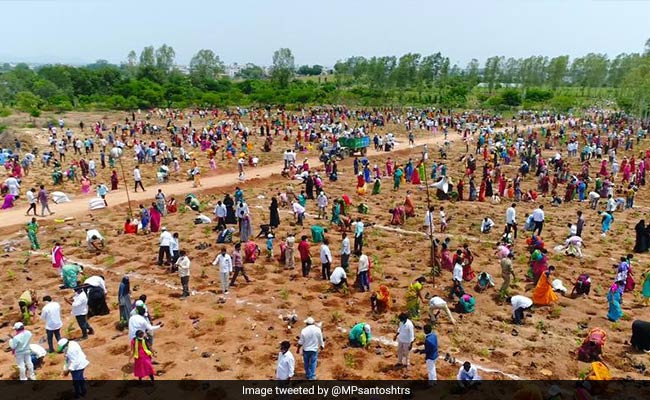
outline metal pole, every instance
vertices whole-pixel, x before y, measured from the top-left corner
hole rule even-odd
[[[118,160],[120,164],[122,175],[127,197],[128,207],[128,218],[132,218],[133,214],[131,205],[130,198],[127,181],[126,180],[124,169],[121,155],[118,159]]]

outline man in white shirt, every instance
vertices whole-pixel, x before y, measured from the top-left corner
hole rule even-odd
[[[227,209],[225,205],[220,201],[218,201],[217,205],[214,210],[214,213],[217,221],[217,229],[224,229],[226,226],[225,220],[227,215]]]
[[[82,332],[82,338],[79,340],[84,340],[88,338],[88,334],[94,334],[94,331],[87,321],[88,307],[88,299],[86,294],[80,285],[75,290],[75,294],[72,300],[66,298],[66,302],[71,303],[72,311],[72,315],[75,317]]]
[[[167,231],[167,227],[162,227],[161,232],[159,239],[158,266],[163,266],[163,258],[166,257],[166,263],[170,265],[172,260],[171,253],[171,244],[173,237],[171,233]]]
[[[172,239],[170,243],[170,250],[172,257],[172,272],[174,272],[173,267],[178,259],[179,257],[179,252],[180,248],[179,241],[179,236],[178,232],[176,232],[172,235]],[[201,216],[197,217],[198,218]]]
[[[226,248],[222,247],[219,255],[215,259],[212,264],[214,266],[219,265],[219,274],[221,282],[221,289],[223,294],[227,294],[229,286],[229,276],[233,269],[233,265],[231,256],[227,252]]]
[[[533,303],[532,299],[526,297],[521,295],[515,295],[510,298],[505,300],[510,302],[512,306],[513,316],[514,323],[518,325],[523,325],[523,321],[525,317],[525,313],[524,312],[532,307]]]
[[[359,284],[361,292],[370,291],[369,280],[369,269],[370,265],[368,256],[362,253],[360,257],[359,256],[359,261],[357,273],[357,277]]]
[[[86,229],[86,239],[87,245],[89,250],[101,251],[105,246],[104,238],[97,229]]]
[[[452,286],[451,291],[449,296],[452,300],[454,296],[460,297],[464,294],[464,290],[462,285],[463,277],[463,265],[461,259],[462,254],[461,250],[457,250],[457,260],[453,267],[452,276]]]
[[[341,266],[346,270],[348,269],[349,265],[349,258],[351,253],[350,242],[349,238],[347,237],[347,233],[343,232],[342,234],[341,255]]]
[[[434,207],[432,205],[427,211],[425,215],[424,224],[426,231],[426,232],[429,237],[433,234],[434,228],[433,215],[434,211]]]
[[[303,224],[306,209],[299,203],[295,200],[292,203],[292,207],[296,220],[296,224],[302,226]]]
[[[321,328],[316,325],[314,320],[311,316],[304,321],[307,326],[302,329],[298,343],[297,352],[299,354],[302,347],[303,350],[303,359],[306,378],[309,380],[316,380],[316,375],[315,377],[319,349],[324,349],[324,342]]]
[[[24,328],[23,322],[18,322],[14,324],[14,329],[16,333],[14,336],[10,336],[9,346],[15,357],[19,373],[19,377],[21,381],[27,380],[27,374],[30,380],[35,380],[34,367],[31,358],[30,342],[32,338],[32,333]]]
[[[179,253],[179,257],[175,264],[178,270],[179,276],[181,281],[182,289],[182,293],[181,298],[183,299],[190,295],[189,289],[190,269],[191,262],[185,251],[181,250]]]
[[[32,209],[33,211],[34,209],[34,216],[37,216],[36,209],[37,200],[36,195],[36,190],[35,188],[31,188],[30,190],[26,192],[26,197],[28,201],[29,207],[26,213],[27,217]]]
[[[145,190],[142,183],[141,173],[137,165],[136,165],[133,171],[133,175],[135,183],[134,191],[137,192],[138,187],[140,187],[144,192]]]
[[[337,289],[341,288],[346,285],[347,285],[347,275],[345,271],[342,267],[339,266],[335,268],[330,277],[330,281],[336,290]]]
[[[328,199],[324,191],[320,191],[320,192],[316,199],[318,207],[318,219],[324,218],[327,219],[327,214],[326,209],[328,205]]]
[[[66,375],[70,373],[72,377],[73,385],[75,392],[75,398],[85,397],[87,393],[85,383],[84,370],[89,364],[85,354],[78,343],[70,340],[63,338],[58,341],[58,352],[64,352],[65,356],[64,367],[64,372]]]
[[[537,231],[537,235],[541,235],[545,218],[544,212],[543,210],[544,206],[540,204],[539,208],[535,209],[532,214],[533,220],[535,226],[533,230],[533,234],[534,236]]]
[[[467,388],[471,386],[476,384],[481,379],[475,366],[472,366],[470,362],[466,361],[460,368],[457,377],[458,382],[459,380],[459,385],[463,388]]]
[[[495,225],[493,219],[492,221],[489,217],[485,217],[481,225],[481,233],[489,233],[494,226]]]
[[[324,238],[320,250],[320,259],[322,266],[321,273],[322,271],[322,279],[325,280],[329,279],[331,274],[330,268],[331,268],[332,257],[331,252],[328,246],[330,241],[326,238]]]
[[[53,302],[51,296],[43,296],[44,305],[41,311],[41,319],[45,322],[45,326],[49,353],[53,353],[55,351],[53,343],[53,337],[55,337],[57,341],[60,340],[60,330],[62,326],[61,315],[61,308],[59,302]]]
[[[129,339],[132,340],[135,338],[138,331],[142,331],[149,335],[150,339],[155,330],[162,328],[164,326],[164,322],[158,325],[152,325],[148,319],[144,315],[145,311],[143,307],[136,307],[136,314],[130,316],[128,324],[129,332]]]
[[[514,231],[514,237],[516,240],[517,236],[517,230],[516,213],[515,206],[516,208],[516,203],[512,203],[511,207],[509,207],[506,211],[506,228],[504,234],[509,234],[513,229]]]
[[[412,343],[415,339],[414,328],[413,324],[408,317],[406,313],[401,313],[399,316],[400,323],[396,334],[394,338],[397,342],[398,346],[397,352],[398,358],[398,365],[406,366],[407,368],[410,364],[409,359],[410,352],[412,347]]]
[[[92,286],[101,288],[104,294],[107,294],[106,283],[105,285],[105,280],[102,276],[94,275],[95,276],[91,276],[84,281],[84,285]]]
[[[608,199],[606,205],[606,211],[612,215],[617,208],[616,201],[611,194],[609,196],[608,194]]]
[[[291,345],[289,341],[283,341],[280,345],[280,352],[278,356],[278,361],[276,369],[276,380],[290,380],[294,376],[295,368],[295,360],[293,355],[290,350]]]
[[[433,296],[429,301],[429,316],[432,321],[436,321],[441,309],[445,312],[451,322],[451,323],[455,325],[455,321],[451,312],[445,300],[438,296]]]

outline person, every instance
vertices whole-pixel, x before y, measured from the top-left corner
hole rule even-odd
[[[378,313],[382,313],[390,307],[391,303],[390,290],[384,285],[380,285],[377,291],[372,292],[370,299],[371,301],[371,308],[373,312]]]
[[[133,171],[134,183],[134,190],[136,193],[139,186],[143,191],[145,191],[144,186],[143,188],[141,173],[137,165],[136,165]]]
[[[534,235],[536,231],[538,233],[536,234],[541,236],[545,218],[543,207],[545,206],[541,205],[539,207],[532,212],[532,214],[534,225],[533,233]]]
[[[241,254],[241,250],[239,250],[240,255],[236,258],[234,251],[232,257],[233,261],[234,273],[230,286],[236,286],[235,283],[236,278],[239,274],[243,275],[247,283],[251,281],[246,274],[243,263],[254,263],[261,252],[259,247],[254,241],[249,241],[244,244],[243,260]],[[235,249],[241,249],[241,244],[239,243],[235,245]]]
[[[479,375],[476,367],[471,365],[470,361],[466,361],[460,368],[457,375],[457,379],[461,388],[466,389],[471,387],[478,383],[481,379]]]
[[[41,311],[41,318],[45,323],[45,327],[49,353],[54,353],[55,349],[54,348],[53,338],[56,338],[57,342],[61,337],[60,330],[62,326],[61,313],[61,308],[59,302],[53,302],[51,296],[47,295],[43,297],[44,306]]]
[[[305,215],[305,207],[300,204],[299,202],[294,200],[292,203],[292,208],[294,215],[296,219],[296,224],[302,226],[303,224],[304,219]]]
[[[347,272],[349,265],[349,260],[351,252],[350,245],[350,241],[348,237],[346,232],[342,232],[341,253],[341,265]]]
[[[175,272],[175,264],[179,256],[180,245],[179,242],[179,234],[178,232],[174,232],[170,243],[170,251],[172,256],[171,261],[171,272]]]
[[[429,299],[429,318],[433,321],[437,321],[438,316],[441,310],[443,310],[453,325],[455,325],[455,321],[451,312],[445,300],[438,296],[434,296]]]
[[[21,315],[22,321],[26,324],[31,324],[31,319],[34,315],[37,308],[38,303],[35,290],[28,289],[23,292],[20,296],[18,302],[19,308]]]
[[[33,215],[35,216],[37,215],[36,206],[37,203],[36,192],[35,188],[31,188],[30,190],[26,192],[26,197],[28,201],[29,207],[25,215],[29,217],[31,211],[33,210]]]
[[[317,219],[327,219],[327,216],[326,209],[328,205],[328,199],[324,191],[320,191],[316,199],[318,207],[318,215]]]
[[[512,261],[514,258],[514,254],[511,252],[509,252],[506,257],[501,258],[500,263],[502,273],[503,283],[499,291],[506,294],[510,286],[511,281],[511,277],[516,278],[513,268]]]
[[[577,236],[581,237],[584,228],[585,220],[583,216],[583,214],[581,210],[580,209],[577,213],[578,219],[576,223],[576,236]]]
[[[39,189],[40,188],[37,199],[38,201],[41,205],[41,217],[45,217],[45,210],[47,210],[48,211],[49,215],[53,215],[55,213],[50,210],[48,201],[49,203],[48,193],[44,186],[45,185],[40,185]]]
[[[360,288],[361,292],[370,291],[370,287],[369,270],[370,265],[369,259],[367,255],[362,253],[359,258],[359,262],[357,272],[357,278]]]
[[[39,226],[35,217],[31,218],[31,222],[27,223],[26,229],[28,237],[30,241],[32,251],[33,250],[39,250],[40,248],[37,235],[39,227]]]
[[[295,260],[294,255],[295,249],[294,251],[295,238],[293,234],[289,234],[286,239],[286,245],[284,253],[285,261],[285,269],[295,269]]]
[[[520,295],[516,295],[506,299],[506,301],[511,303],[513,314],[513,320],[516,325],[523,325],[523,321],[525,317],[524,311],[529,310],[533,305],[533,300],[527,297]]]
[[[94,275],[88,278],[84,282],[84,287],[87,291],[88,303],[88,318],[98,315],[107,315],[110,311],[106,303],[106,298],[107,290],[105,284],[105,280],[103,276]]]
[[[474,257],[467,243],[465,243],[461,252],[462,257],[463,275],[463,280],[469,281],[474,280],[475,274],[471,266],[473,262]]]
[[[591,282],[590,276],[587,274],[580,274],[571,292],[571,296],[577,295],[588,296],[590,292]]]
[[[424,223],[424,224],[427,236],[430,237],[433,235],[434,230],[434,226],[433,215],[435,208],[432,206],[427,209],[425,216]]]
[[[223,294],[228,294],[229,275],[233,270],[233,264],[231,256],[227,254],[226,247],[222,247],[219,255],[215,259],[212,264],[214,266],[219,265],[219,273],[221,284],[221,290]]]
[[[118,186],[119,180],[116,169],[115,171],[114,169],[111,174],[110,180],[111,184],[111,190],[114,191],[118,190]]]
[[[310,247],[307,236],[303,235],[301,238],[301,241],[298,246],[298,251],[300,255],[302,274],[303,277],[307,277],[310,272],[312,262],[311,260]]]
[[[419,276],[409,287],[406,296],[407,308],[409,317],[414,318],[419,317],[420,311],[420,302],[424,303],[424,301],[421,291],[422,293],[423,286],[427,279],[423,276]]]
[[[634,247],[634,252],[639,253],[647,252],[650,247],[650,239],[647,228],[643,219],[637,223],[635,227],[636,239]]]
[[[335,289],[339,289],[347,286],[347,275],[345,271],[342,267],[338,266],[337,266],[332,273],[329,279]]]
[[[156,207],[155,203],[152,203],[150,208],[149,209],[149,213],[150,219],[149,224],[150,228],[149,231],[153,233],[155,233],[159,231],[160,230],[161,214],[157,207]]]
[[[437,380],[436,361],[438,357],[438,342],[437,335],[432,331],[432,327],[429,323],[424,326],[425,340],[425,345],[424,350],[426,367],[428,376],[428,379],[431,383]]]
[[[14,325],[14,329],[16,333],[14,336],[10,336],[9,346],[15,358],[19,372],[19,379],[24,382],[29,377],[30,380],[35,380],[34,366],[31,357],[30,343],[32,338],[32,334],[30,331],[26,330],[22,322],[16,322]]]
[[[464,289],[462,285],[463,273],[463,266],[460,258],[458,256],[453,268],[452,282],[452,286],[451,291],[449,296],[452,300],[456,296],[460,298],[464,293]]]
[[[319,225],[312,225],[311,227],[312,241],[315,243],[319,243],[323,241],[324,235],[327,231],[326,229]]]
[[[601,232],[602,232],[601,236],[606,236],[607,232],[611,229],[611,225],[613,221],[614,217],[613,219],[612,213],[608,212],[598,212],[600,213],[598,214],[602,216],[601,225]]]
[[[87,393],[85,382],[84,371],[86,367],[90,364],[85,354],[78,343],[62,337],[57,344],[59,353],[64,353],[64,375],[70,374],[71,375],[76,398],[85,397]]]
[[[269,226],[275,229],[276,228],[280,225],[280,220],[278,208],[278,202],[276,197],[272,197],[271,202],[271,204],[269,208],[270,212],[270,217]],[[227,210],[224,209],[224,219]]]
[[[98,252],[105,248],[105,243],[104,238],[97,229],[86,229],[86,239],[87,245],[89,250],[94,250]]]
[[[135,313],[130,316],[128,323],[129,340],[135,339],[136,335],[139,330],[143,331],[148,337],[149,344],[152,345],[153,341],[153,332],[158,329],[162,328],[165,324],[161,322],[159,325],[152,325],[149,319],[145,304],[140,300],[141,304],[136,301]]]
[[[311,380],[316,380],[316,372],[319,349],[324,349],[324,342],[321,328],[315,324],[315,320],[310,316],[303,322],[307,325],[301,331],[298,343],[297,352],[299,354],[302,347],[303,350],[303,360],[306,379]]]
[[[510,234],[514,229],[514,239],[518,238],[517,237],[517,233],[516,212],[516,203],[512,203],[510,207],[506,211],[506,226],[504,234]]]
[[[622,296],[621,291],[622,291],[620,283],[614,283],[610,288],[607,294],[608,308],[607,318],[611,321],[614,322],[618,321],[623,315],[622,308],[621,309]],[[625,284],[622,281],[621,284]]]
[[[363,248],[363,242],[364,224],[361,220],[361,218],[357,218],[355,225],[354,249],[354,253],[357,255],[361,255]]]
[[[331,266],[332,258],[331,252],[329,248],[329,240],[326,238],[324,238],[320,250],[320,260],[322,265],[321,272],[323,281],[324,280],[330,279],[330,274],[331,274],[330,270]]]
[[[136,335],[131,341],[131,356],[134,360],[133,370],[134,376],[140,380],[144,377],[149,377],[151,381],[154,381],[154,371],[152,361],[152,352],[148,347],[145,338],[145,332],[142,330],[137,330]]]
[[[369,346],[372,338],[370,325],[364,322],[360,322],[353,326],[349,333],[349,340],[350,346],[354,347],[358,347],[365,348]]]
[[[191,263],[189,258],[184,250],[179,250],[179,256],[175,264],[178,271],[181,283],[182,288],[182,292],[181,297],[183,299],[190,295],[189,288],[190,271],[190,267]]]
[[[476,299],[470,294],[464,293],[460,298],[457,304],[457,312],[462,313],[473,313],[475,310]]]
[[[125,223],[123,229],[124,234],[137,234],[138,226],[137,224],[133,223],[132,222],[131,218],[127,217],[125,221]]]
[[[579,348],[577,352],[578,360],[585,362],[591,362],[600,361],[602,356],[602,349],[605,343],[608,334],[602,329],[597,327],[591,329]]]
[[[74,288],[78,286],[78,278],[79,274],[83,272],[83,266],[77,264],[71,263],[67,263],[63,266],[62,270],[63,288]]]
[[[650,352],[650,322],[639,320],[635,320],[632,325],[632,336],[630,342],[631,346],[639,351]]]
[[[290,350],[291,345],[289,341],[283,341],[280,345],[280,352],[278,356],[278,360],[276,368],[276,380],[284,381],[285,380],[290,380],[294,376],[295,370],[295,359],[293,355]]]
[[[132,306],[130,295],[130,280],[128,276],[124,276],[119,286],[118,291],[118,303],[119,307],[120,321],[122,324],[126,324],[129,318],[131,312]]]
[[[34,343],[30,343],[29,348],[30,346],[30,357],[35,370],[41,368],[43,365],[44,360],[48,353],[43,347],[38,344]]]
[[[642,302],[643,306],[648,306],[650,303],[650,270],[646,270],[641,276],[642,286],[641,293],[643,298]]]
[[[399,326],[396,334],[393,340],[397,341],[398,347],[397,351],[398,359],[398,366],[404,366],[408,368],[410,364],[409,357],[413,342],[415,339],[414,326],[406,313],[402,313],[398,316],[399,322]]]
[[[485,217],[483,221],[482,222],[481,227],[480,229],[481,233],[489,233],[494,226],[495,225],[494,221],[489,218],[490,217]]]
[[[52,265],[57,271],[61,276],[62,272],[62,268],[65,263],[65,259],[63,253],[62,247],[59,242],[55,242],[55,244],[51,252]]]
[[[553,282],[552,276],[555,271],[555,266],[549,266],[548,270],[544,272],[538,281],[536,286],[533,291],[532,295],[533,299],[533,303],[536,305],[549,305],[554,302],[558,301],[558,296],[554,291],[551,283]]]
[[[104,205],[107,207],[108,205],[106,200],[106,196],[108,192],[109,191],[107,186],[105,184],[101,184],[96,187],[97,197],[99,197],[104,201]]]
[[[82,286],[77,286],[75,289],[75,294],[72,300],[66,298],[66,302],[70,304],[72,308],[72,314],[75,318],[82,332],[81,340],[84,340],[88,338],[88,334],[94,334],[94,330],[89,324],[87,320],[88,308],[88,299],[86,294]]]
[[[157,263],[159,267],[164,265],[163,259],[166,258],[166,263],[171,265],[171,250],[170,250],[172,239],[173,241],[173,235],[169,232],[168,232],[166,227],[162,227],[160,236],[159,237],[159,246],[158,259]]]

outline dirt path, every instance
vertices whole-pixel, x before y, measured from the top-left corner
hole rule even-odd
[[[137,209],[138,204],[152,201],[158,188],[162,188],[167,197],[172,196],[184,195],[188,193],[240,184],[247,185],[251,179],[263,179],[279,173],[283,167],[283,162],[272,164],[255,168],[246,168],[246,182],[239,181],[237,173],[228,173],[216,176],[202,178],[202,188],[198,189],[193,187],[193,181],[158,185],[154,187],[150,187],[144,192],[134,193],[131,189],[129,192],[132,208]],[[88,202],[93,197],[87,196],[72,198],[69,203],[56,204],[50,203],[50,208],[56,213],[47,219],[73,217],[90,212]],[[24,207],[16,208],[9,211],[3,211],[0,215],[0,227],[4,227],[21,224],[27,221]],[[108,209],[93,211],[97,213],[104,213],[114,207],[128,202],[126,193],[123,189],[123,185],[120,185],[120,190],[116,192],[111,192],[107,195]],[[436,149],[432,146],[443,142],[444,137],[441,133],[422,139],[416,140],[416,146],[429,145],[430,156]],[[368,157],[384,153],[368,148]],[[408,146],[394,150],[394,152],[409,151]],[[125,171],[128,177],[132,176],[130,171]],[[128,184],[132,185],[132,179],[128,178]],[[50,188],[51,192],[56,188]],[[38,209],[40,213],[40,205]]]

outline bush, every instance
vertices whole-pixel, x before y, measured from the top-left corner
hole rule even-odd
[[[526,95],[525,100],[535,103],[540,103],[545,102],[553,98],[553,94],[550,90],[546,90],[538,88],[531,88],[526,91]]]
[[[508,106],[515,107],[521,105],[521,96],[518,90],[514,89],[505,89],[500,95],[503,104]]]
[[[556,109],[557,111],[564,112],[568,111],[575,106],[576,100],[573,96],[561,95],[553,98],[550,103],[552,107]]]

